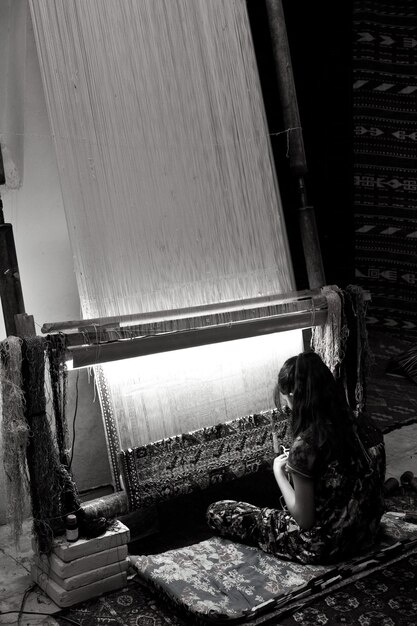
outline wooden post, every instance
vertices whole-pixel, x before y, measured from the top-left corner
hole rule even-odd
[[[284,14],[281,0],[266,0],[266,5],[280,99],[285,129],[288,133],[289,159],[290,169],[297,181],[299,200],[299,224],[310,290],[325,286],[325,278],[316,224],[314,210],[307,200],[304,177],[308,170],[306,161],[302,129],[300,119],[291,60]]]
[[[25,313],[24,303],[13,234],[12,225],[4,222],[2,201],[0,201],[0,293],[6,332],[6,336],[17,335],[15,319],[15,315]]]
[[[17,336],[22,338],[26,337],[35,336],[36,334],[34,319],[33,315],[29,315],[25,313],[22,314],[15,314],[16,337]]]
[[[12,225],[4,222],[3,203],[0,195],[0,296],[5,324],[6,336],[27,336],[36,334],[33,317],[25,315],[25,310],[14,239]],[[0,146],[0,185],[5,185],[6,183],[2,152]]]

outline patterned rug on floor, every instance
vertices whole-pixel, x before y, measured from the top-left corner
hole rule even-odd
[[[402,546],[393,547],[378,564],[372,563],[372,572],[363,571],[370,559],[363,559],[364,564],[355,567],[354,573],[348,572],[339,579],[330,578],[328,583],[317,584],[307,595],[294,600],[272,618],[262,615],[249,623],[276,624],[291,626],[298,624],[359,624],[363,626],[409,626],[417,624],[414,618],[417,614],[417,550],[415,546],[405,554]],[[54,617],[60,626],[69,623],[64,618],[82,626],[160,626],[164,625],[185,626],[194,622],[163,601],[159,594],[155,595],[133,577],[125,588],[88,601],[62,612]],[[400,509],[414,510],[417,497],[405,498],[401,494],[386,501],[389,507],[392,501]]]
[[[383,567],[371,575],[344,586],[315,601],[311,599],[298,609],[292,609],[292,615],[282,615],[277,622],[275,617],[272,624],[282,624],[283,626],[328,624],[330,626],[337,624],[369,626],[416,626],[417,604],[417,554],[413,554]],[[135,581],[131,580],[126,588],[92,600],[54,616],[57,622],[63,626],[68,623],[59,616],[70,618],[82,626],[97,626],[102,625],[113,626],[185,626],[191,622],[177,614]]]
[[[318,601],[294,611],[291,616],[284,616],[270,623],[286,626],[305,625],[327,625],[332,626],[336,624],[368,626],[415,626],[417,622],[417,553],[384,567],[367,578],[362,578],[327,595]],[[130,581],[127,588],[87,602],[62,613],[82,626],[184,626],[191,624],[175,613],[134,581]],[[60,625],[64,626],[68,623],[58,615],[54,618]]]
[[[367,410],[384,434],[408,424],[417,422],[417,383],[406,376],[400,376],[389,374],[391,359],[399,356],[411,346],[417,344],[417,339],[413,339],[408,335],[391,334],[385,331],[378,331],[368,327],[369,342],[374,361],[369,371],[367,386]]]

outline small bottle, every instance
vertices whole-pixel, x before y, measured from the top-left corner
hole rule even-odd
[[[77,516],[73,514],[69,514],[66,518],[66,538],[68,542],[73,542],[77,541],[79,536]]]

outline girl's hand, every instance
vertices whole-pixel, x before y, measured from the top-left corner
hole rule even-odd
[[[284,453],[276,457],[273,462],[273,468],[274,472],[277,471],[284,473],[284,469],[288,458],[288,454]]]

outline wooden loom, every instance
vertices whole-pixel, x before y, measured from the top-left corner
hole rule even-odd
[[[282,6],[280,0],[267,0],[267,6],[285,126],[292,129],[289,145],[290,168],[296,180],[299,193],[299,220],[310,290],[242,301],[214,304],[207,307],[193,307],[179,311],[132,315],[120,318],[103,318],[61,323],[45,324],[41,331],[47,333],[64,332],[68,347],[68,358],[72,359],[74,367],[81,367],[103,362],[206,344],[300,328],[306,328],[325,323],[327,316],[327,303],[319,288],[323,286],[325,282],[313,210],[307,202],[304,179],[307,169],[286,33]],[[13,313],[24,313],[21,309]]]
[[[90,515],[119,516],[141,510],[175,496],[191,493],[218,483],[242,477],[268,468],[281,443],[289,444],[290,438],[286,415],[279,408],[252,415],[246,416],[212,427],[208,427],[141,446],[124,450],[115,448],[112,452],[118,465],[122,483],[118,485],[115,493],[84,504],[83,508]],[[42,331],[46,333],[58,333],[65,338],[67,347],[66,358],[72,361],[74,367],[87,367],[102,362],[233,340],[241,338],[325,325],[328,313],[327,298],[317,289],[230,303],[143,315],[130,315],[120,318],[103,318],[44,324]]]

